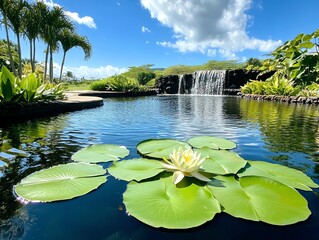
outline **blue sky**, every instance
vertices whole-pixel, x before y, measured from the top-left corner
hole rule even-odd
[[[65,0],[42,0],[49,5],[57,4],[65,9],[66,13],[75,23],[79,34],[87,36],[93,47],[93,55],[88,61],[84,61],[84,55],[81,49],[72,49],[68,52],[64,71],[70,70],[79,78],[84,77],[88,79],[101,78],[123,72],[129,67],[151,64],[158,68],[181,64],[186,65],[194,65],[203,64],[210,60],[226,60],[235,59],[239,61],[244,61],[251,57],[263,58],[268,53],[284,42],[293,38],[300,33],[310,33],[319,28],[319,19],[318,14],[319,4],[318,0],[174,0],[79,0],[75,1]],[[37,61],[44,61],[44,43],[38,43]],[[61,63],[62,53],[58,53],[53,56],[57,73]],[[23,51],[24,56],[28,58],[28,46],[26,42]],[[4,39],[4,31],[0,28],[0,37]]]

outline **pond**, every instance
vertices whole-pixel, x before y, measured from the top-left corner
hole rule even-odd
[[[96,190],[84,196],[70,200],[51,203],[33,203],[23,204],[15,200],[12,191],[12,186],[31,173],[57,164],[70,162],[71,155],[82,148],[92,144],[105,143],[124,145],[131,151],[127,159],[138,157],[136,146],[140,141],[151,138],[172,138],[184,141],[194,136],[207,135],[226,138],[237,143],[237,148],[233,150],[246,160],[260,160],[285,165],[302,171],[319,184],[319,142],[318,121],[319,115],[318,106],[286,104],[242,99],[237,97],[176,95],[133,98],[106,98],[103,107],[66,114],[58,116],[9,125],[0,127],[1,144],[0,151],[5,152],[9,149],[13,148],[25,151],[29,154],[5,160],[10,164],[0,171],[1,180],[0,187],[0,239],[101,239],[105,240],[120,239],[270,239],[288,238],[293,239],[319,238],[319,190],[315,188],[314,192],[299,191],[307,200],[312,214],[306,221],[282,227],[234,218],[224,213],[217,214],[213,220],[199,227],[186,230],[171,230],[152,228],[127,215],[122,197],[127,183],[109,176],[107,182]],[[103,163],[102,167],[108,167],[110,163]]]

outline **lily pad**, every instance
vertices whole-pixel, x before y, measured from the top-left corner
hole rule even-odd
[[[318,185],[312,181],[309,177],[300,171],[295,169],[280,165],[261,161],[248,161],[249,164],[246,167],[243,172],[239,172],[238,176],[242,177],[247,176],[257,176],[266,177],[277,181],[283,184],[299,189],[307,191],[312,191],[311,187],[312,188],[318,188]]]
[[[205,148],[198,149],[197,152],[201,154],[201,157],[207,156],[210,158],[208,158],[203,162],[202,167],[205,172],[222,175],[230,174],[234,174],[236,173],[247,164],[247,161],[240,157],[237,153],[231,152],[224,150],[213,150],[207,147],[203,147]]]
[[[105,162],[116,161],[129,155],[129,150],[124,146],[115,145],[111,144],[97,144],[82,149],[72,155],[71,159],[75,161],[81,162],[94,163]]]
[[[208,186],[212,191],[213,194],[223,207],[225,212],[233,216],[255,221],[261,221],[275,225],[286,225],[293,224],[308,218],[311,213],[308,207],[307,201],[294,189],[271,179],[260,177],[245,177],[241,178],[237,181],[233,176],[218,176],[215,181],[212,181]]]
[[[28,201],[37,202],[48,202],[71,199],[88,193],[97,188],[106,181],[106,176],[102,176],[107,172],[102,167],[94,164],[80,163],[70,163],[66,164],[58,165],[48,169],[41,170],[32,174],[21,180],[21,182],[14,187],[15,193],[21,198]]]
[[[153,160],[141,158],[142,159],[136,159],[126,160],[118,162],[113,163],[111,167],[108,168],[108,172],[113,176],[116,178],[127,181],[131,181],[134,180],[138,181],[156,176],[158,174],[163,171],[163,167],[162,166],[158,160]]]
[[[233,142],[229,140],[222,138],[215,137],[209,136],[197,136],[199,137],[194,137],[190,139],[187,141],[189,144],[195,148],[200,148],[207,147],[213,149],[219,150],[220,149],[227,150],[236,148],[236,143]]]
[[[184,149],[190,148],[190,145],[185,142],[177,141],[179,140],[169,139],[150,139],[141,142],[137,145],[137,149],[138,151],[141,155],[153,158],[161,159],[165,158],[169,158],[169,155],[172,154],[172,153],[175,148],[177,151],[180,146]]]
[[[141,221],[153,227],[161,227],[171,229],[184,229],[198,226],[212,219],[216,213],[222,212],[221,211],[220,205],[206,186],[199,186],[194,183],[191,183],[184,186],[177,186],[172,183],[172,175],[168,177],[163,177],[158,180],[139,183],[133,181],[128,184],[126,192],[123,195],[124,203],[129,214]]]

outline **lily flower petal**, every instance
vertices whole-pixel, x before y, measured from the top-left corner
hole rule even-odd
[[[164,168],[173,170],[177,170],[179,169],[175,166],[170,164],[162,163],[161,161],[161,164]]]
[[[184,177],[184,176],[183,172],[179,171],[175,171],[173,175],[173,182],[174,184],[178,184]]]
[[[196,171],[190,174],[192,175],[192,176],[202,181],[205,181],[208,182],[212,180],[208,178]]]

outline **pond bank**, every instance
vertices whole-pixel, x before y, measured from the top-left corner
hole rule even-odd
[[[307,97],[289,96],[270,95],[266,95],[248,94],[242,94],[240,93],[237,95],[243,98],[248,98],[256,100],[277,101],[276,102],[296,103],[307,104],[316,104],[316,106],[319,102],[319,97]]]
[[[99,107],[103,105],[103,98],[114,97],[125,97],[144,96],[157,95],[156,91],[151,91],[135,93],[131,93],[110,91],[100,91],[83,90],[79,91],[70,91],[66,92],[66,99],[54,101],[43,101],[27,103],[14,103],[0,104],[0,123],[5,123],[20,122],[25,121],[31,119],[42,117],[53,116],[63,113]]]

